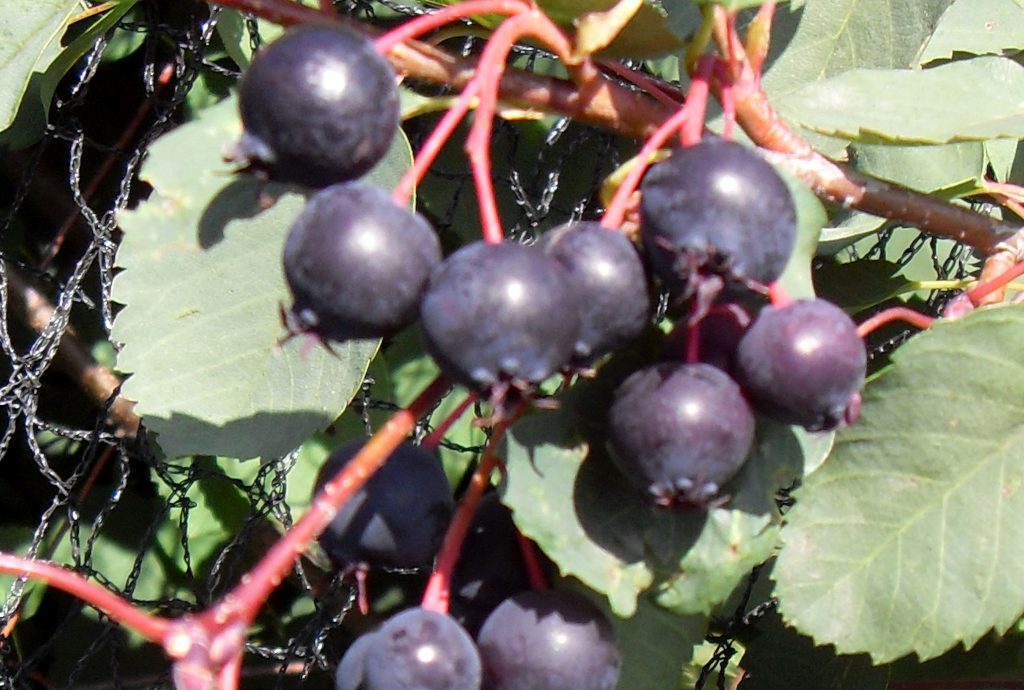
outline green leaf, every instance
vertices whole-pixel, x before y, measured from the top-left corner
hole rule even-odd
[[[999,57],[980,57],[922,70],[895,70],[857,69],[807,87],[783,100],[777,107],[785,117],[801,126],[821,133],[869,143],[895,142],[921,144],[941,144],[960,141],[977,141],[1003,137],[1024,138],[1024,104],[1018,96],[1024,89],[1024,67],[1010,59]]]
[[[574,415],[587,416],[592,413],[565,400],[562,410],[529,417],[513,427],[508,438],[507,476],[502,499],[513,511],[517,526],[546,552],[564,575],[572,575],[608,598],[613,611],[626,618],[635,612],[638,596],[649,588],[657,603],[677,613],[707,613],[726,599],[750,568],[766,559],[776,545],[776,511],[773,497],[779,488],[791,485],[803,472],[804,447],[790,427],[770,423],[760,424],[756,447],[739,475],[723,489],[729,505],[707,511],[690,510],[668,511],[653,508],[614,467],[599,438],[586,442],[574,438]],[[595,385],[589,387],[577,385],[576,399],[591,401],[607,394]]]
[[[770,98],[777,107],[786,97],[809,84],[858,68],[908,68],[915,65],[920,51],[929,39],[937,22],[953,0],[815,0],[804,3],[800,10],[794,4],[777,10],[772,30],[772,43],[763,83]],[[844,141],[801,131],[808,135],[814,145],[829,156],[840,156],[846,146]]]
[[[964,184],[973,190],[985,174],[986,162],[984,147],[981,142],[964,142],[960,143],[934,146],[902,146],[867,144],[856,144],[851,147],[851,162],[858,171],[917,190],[929,193],[945,189],[954,189]]]
[[[622,670],[616,690],[668,690],[679,687],[681,670],[691,659],[695,647],[703,642],[708,620],[702,616],[678,616],[656,606],[640,597],[635,614],[628,618],[621,618],[608,611],[609,618],[615,630],[623,660]]]
[[[879,304],[913,289],[914,283],[898,273],[902,269],[898,264],[883,260],[859,260],[846,263],[826,262],[815,271],[815,281],[819,296],[831,301],[851,313],[856,313]]]
[[[940,322],[896,351],[892,367],[867,387],[860,421],[839,434],[831,459],[805,482],[782,530],[783,546],[774,572],[781,611],[786,620],[820,644],[831,643],[842,653],[868,652],[877,664],[914,652],[923,659],[934,657],[961,642],[969,647],[992,629],[1002,633],[1019,618],[1024,607],[1024,584],[1018,576],[1024,536],[1019,526],[1024,516],[1024,443],[1019,406],[1011,395],[1024,377],[1017,346],[1024,334],[1024,308],[1003,307],[977,311],[956,322]]]
[[[1004,54],[1024,50],[1024,7],[1014,0],[957,0],[943,15],[933,35],[920,56],[919,64],[923,65],[936,60],[952,58],[956,52],[976,55],[993,54]]]
[[[1020,140],[1008,139],[996,139],[983,142],[987,165],[991,166],[994,174],[994,179],[998,182],[1005,182],[1009,180],[1013,171],[1016,162],[1024,159],[1024,145]]]
[[[779,280],[787,293],[794,297],[814,297],[814,289],[811,273],[811,263],[817,249],[818,241],[823,227],[827,221],[827,215],[821,203],[805,184],[788,174],[783,174],[783,178],[792,194],[797,214],[798,235],[795,248]]]
[[[79,5],[78,0],[10,0],[5,5],[0,30],[0,87],[0,131],[11,125],[34,72],[43,72],[59,52],[59,40],[69,20]]]
[[[220,153],[225,145],[237,139],[240,129],[235,101],[231,98],[154,143],[141,176],[156,190],[146,202],[119,217],[125,233],[116,261],[123,270],[114,280],[112,298],[125,306],[115,320],[112,338],[123,344],[116,366],[130,375],[121,393],[138,404],[137,411],[168,457],[202,454],[240,458],[281,455],[298,446],[301,441],[336,417],[356,391],[377,346],[376,341],[356,341],[334,346],[334,355],[322,347],[303,348],[300,338],[278,347],[283,332],[278,305],[290,302],[280,262],[285,234],[304,201],[298,190],[263,184],[251,177],[234,175]],[[402,139],[370,177],[383,185],[393,185],[409,162],[408,145]]]
[[[867,655],[838,655],[832,647],[815,645],[813,640],[784,625],[778,615],[772,612],[757,621],[756,628],[758,633],[747,646],[740,663],[746,673],[740,688],[744,690],[790,690],[796,688],[802,690],[886,690],[890,678],[886,669],[875,667]]]

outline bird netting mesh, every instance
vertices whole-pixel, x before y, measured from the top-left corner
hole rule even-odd
[[[136,177],[152,141],[227,94],[240,74],[215,29],[222,12],[199,2],[141,2],[93,44],[57,89],[41,141],[25,149],[4,151],[0,225],[0,345],[3,349],[0,403],[5,413],[0,434],[0,549],[61,562],[150,611],[170,616],[201,610],[231,586],[295,518],[285,496],[297,454],[245,464],[214,458],[167,459],[114,423],[116,396],[98,397],[95,379],[115,383],[110,329],[117,307],[110,298],[118,239],[117,213],[146,197],[149,188]],[[161,651],[74,598],[32,583],[5,578],[0,623],[0,687],[16,688],[167,687],[171,669]],[[540,231],[567,220],[598,216],[600,183],[636,150],[636,143],[562,118],[500,120],[492,140],[494,176],[509,237],[529,241]],[[308,561],[272,596],[249,639],[243,677],[246,687],[328,686],[342,649],[361,631],[345,616],[354,603],[351,586]],[[435,165],[420,191],[420,206],[444,238],[463,241],[479,231],[471,176],[457,145]],[[891,229],[850,251],[903,264],[925,257],[938,277],[962,278],[969,267],[970,251],[902,229]],[[698,687],[724,687],[736,637],[773,606],[754,581],[736,609],[726,614],[709,637],[713,651],[696,678]],[[379,393],[373,376],[367,378],[346,414],[351,428],[372,431],[397,404]],[[382,22],[423,11],[419,7],[359,1],[338,9],[363,19]],[[380,601],[423,585],[414,577],[396,577],[375,583]],[[549,67],[541,50],[520,47],[512,64],[525,70]],[[406,124],[413,148],[423,141],[435,119],[423,116]],[[466,55],[479,50],[481,40],[456,36],[444,45]],[[903,330],[884,332],[873,346],[882,354],[907,336]],[[445,448],[472,458],[482,447],[446,438]],[[243,27],[253,50],[263,42],[257,21],[245,18]],[[211,522],[227,529],[228,539],[198,529]]]

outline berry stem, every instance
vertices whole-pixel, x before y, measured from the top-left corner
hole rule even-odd
[[[859,325],[857,331],[859,337],[863,338],[884,325],[896,321],[904,321],[922,330],[927,329],[934,323],[935,319],[905,307],[894,307],[883,311],[871,317]]]
[[[424,438],[420,444],[423,448],[435,449],[443,439],[445,435],[451,427],[466,411],[478,398],[479,394],[475,392],[470,392],[460,403],[431,433]]]
[[[240,583],[206,614],[221,627],[231,620],[251,623],[270,594],[293,567],[297,557],[329,524],[341,505],[360,489],[389,456],[410,434],[419,420],[449,388],[450,384],[444,377],[438,377],[406,408],[394,414],[351,460],[316,496],[309,510],[283,537],[278,540],[260,562],[243,577]]]
[[[418,38],[427,33],[455,21],[475,15],[486,14],[495,14],[513,16],[529,10],[530,6],[520,0],[466,0],[408,21],[375,39],[375,48],[382,55],[387,56],[398,44]]]
[[[26,576],[46,583],[92,605],[137,632],[151,642],[163,643],[171,624],[165,619],[147,614],[124,599],[101,586],[88,580],[78,573],[52,563],[24,558],[11,554],[0,552],[0,572],[18,576]]]
[[[685,105],[665,121],[647,140],[641,150],[634,159],[634,166],[616,191],[601,220],[601,225],[610,229],[616,229],[622,225],[628,205],[650,163],[653,154],[680,128],[685,128],[683,140],[697,138],[687,143],[696,143],[700,138],[709,90],[708,79],[715,59],[705,55],[691,85]],[[693,121],[697,121],[699,125],[688,126]]]
[[[417,153],[412,166],[403,176],[392,194],[393,200],[401,206],[407,204],[415,188],[425,175],[441,150],[472,105],[480,87],[478,80],[472,80],[463,90],[454,105],[446,112]]]
[[[517,540],[530,583],[532,589],[536,591],[545,591],[550,588],[547,579],[537,554],[537,548],[534,542],[521,533],[517,527],[516,534]]]
[[[552,49],[564,63],[574,62],[571,58],[571,45],[558,27],[540,10],[535,9],[513,17],[500,25],[488,41],[479,61],[477,74],[474,80],[480,83],[480,99],[471,129],[465,143],[465,149],[469,157],[480,210],[483,238],[490,243],[501,243],[504,238],[491,178],[490,144],[493,119],[495,115],[501,78],[504,72],[506,59],[516,41],[525,36],[532,36]]]
[[[985,302],[986,297],[997,291],[1001,291],[1008,284],[1014,279],[1024,274],[1024,262],[1019,262],[992,278],[988,278],[983,270],[982,280],[979,284],[966,293],[972,304],[979,305]],[[986,269],[989,267],[986,263]]]
[[[468,531],[480,500],[490,484],[491,476],[495,470],[500,468],[501,462],[495,452],[502,440],[507,429],[522,413],[522,405],[507,418],[497,424],[473,476],[447,531],[433,572],[428,582],[421,604],[422,608],[442,613],[447,613],[450,601],[451,579],[460,554],[463,542]]]

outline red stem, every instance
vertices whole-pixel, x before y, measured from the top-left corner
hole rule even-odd
[[[526,569],[531,588],[536,591],[545,591],[550,588],[547,579],[536,552],[536,545],[529,539],[517,530],[516,533],[517,539]]]
[[[478,506],[480,500],[490,483],[490,479],[495,469],[500,468],[500,461],[495,453],[508,427],[521,414],[521,408],[497,425],[489,441],[486,449],[447,531],[433,572],[428,582],[421,604],[423,608],[447,614],[450,600],[450,586],[453,572],[461,552],[462,545]]]
[[[480,83],[480,99],[471,129],[465,143],[465,149],[469,157],[480,209],[483,238],[490,243],[501,243],[504,237],[491,178],[490,145],[493,119],[497,110],[498,90],[508,54],[517,40],[525,36],[533,36],[552,49],[565,64],[571,62],[571,46],[559,28],[539,10],[535,9],[507,20],[494,31],[480,57],[477,75],[473,78]]]
[[[421,181],[441,150],[471,106],[474,99],[479,91],[480,85],[479,81],[475,79],[466,85],[455,104],[445,113],[417,154],[411,168],[406,172],[393,192],[392,198],[398,205],[403,206],[407,204],[417,184]]]
[[[28,576],[68,593],[106,613],[152,642],[162,643],[168,631],[170,624],[168,620],[147,614],[119,596],[75,572],[52,563],[23,558],[15,555],[0,552],[0,571],[17,576]]]
[[[430,449],[436,448],[451,427],[479,397],[479,393],[471,392],[463,400],[428,436],[424,438],[420,445],[425,448]]]
[[[648,167],[651,157],[675,132],[693,120],[699,121],[700,133],[703,129],[703,120],[709,89],[707,80],[713,63],[712,58],[702,58],[702,64],[692,83],[687,98],[686,105],[665,121],[647,140],[636,157],[636,163],[617,190],[603,216],[601,222],[604,227],[611,229],[619,228],[622,224],[631,198]],[[683,138],[692,138],[692,133]]]
[[[412,39],[416,39],[429,32],[460,19],[475,15],[486,14],[494,14],[514,16],[529,10],[530,6],[520,0],[466,0],[405,22],[394,29],[382,35],[375,40],[376,50],[382,55],[387,55],[397,45]]]
[[[413,430],[419,418],[426,414],[447,390],[450,385],[443,377],[438,377],[406,408],[394,414],[391,418],[316,496],[309,510],[284,536],[277,540],[260,562],[244,576],[239,584],[202,616],[210,622],[210,629],[221,629],[230,621],[252,622],[269,595],[292,569],[299,554],[325,529],[340,508],[372,475]]]
[[[993,279],[987,281],[979,284],[966,293],[972,304],[979,305],[986,296],[1003,288],[1014,279],[1024,274],[1024,262],[1020,262]]]
[[[678,108],[685,100],[681,94],[672,94],[665,84],[639,71],[630,69],[618,62],[609,60],[599,62],[600,67],[633,84],[663,104],[674,110]]]
[[[894,307],[883,311],[871,317],[859,325],[857,331],[858,335],[863,338],[887,323],[902,320],[922,330],[927,329],[934,323],[935,319],[905,307]]]

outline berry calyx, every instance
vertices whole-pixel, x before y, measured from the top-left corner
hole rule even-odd
[[[440,546],[454,508],[451,489],[440,462],[431,452],[410,443],[404,443],[395,450],[385,463],[352,498],[343,505],[319,538],[319,543],[332,561],[341,569],[364,565],[398,569],[426,568],[430,566]],[[349,443],[334,451],[319,472],[314,491],[318,491],[347,464],[365,444],[364,439]]]
[[[579,301],[562,267],[536,247],[509,242],[494,244],[479,241],[462,248],[444,261],[433,274],[421,305],[421,325],[427,349],[447,376],[473,389],[495,391],[496,386],[526,392],[565,366],[570,361],[580,328]]]
[[[491,690],[610,690],[617,684],[621,666],[621,657],[611,625],[598,608],[578,595],[556,590],[524,592],[506,600],[486,620],[478,636],[478,645],[483,666],[485,687]]]
[[[651,495],[657,504],[665,506],[678,502],[704,507],[715,499],[721,489],[741,468],[753,445],[755,422],[754,416],[739,387],[728,375],[710,364],[698,363],[690,364],[662,363],[634,372],[617,390],[609,414],[609,439],[613,459],[628,478]]]
[[[425,219],[396,203],[380,188],[359,181],[328,187],[311,197],[293,225],[285,245],[283,262],[286,279],[294,297],[289,326],[295,332],[310,332],[329,340],[388,337],[414,321],[431,273],[441,261],[440,245],[436,234]]]
[[[796,301],[784,307],[765,307],[740,341],[737,354],[737,378],[759,411],[783,422],[800,425],[810,430],[830,430],[856,417],[860,390],[863,386],[866,372],[866,351],[855,324],[843,310],[824,299]]]
[[[780,277],[794,248],[797,233],[795,207],[786,184],[771,165],[741,144],[713,138],[674,152],[668,158],[652,167],[641,185],[641,237],[654,269],[676,295],[687,297],[707,278],[765,286]]]
[[[257,54],[242,79],[238,100],[244,130],[234,156],[249,163],[251,168],[277,181],[320,187],[354,179],[369,171],[386,153],[399,125],[399,99],[394,72],[365,36],[354,30],[334,23],[293,27]]]
[[[584,367],[601,356],[627,345],[638,337],[648,325],[651,314],[651,300],[643,266],[635,247],[623,233],[606,229],[597,222],[577,222],[560,226],[544,234],[540,243],[544,251],[564,267],[580,298],[581,327],[574,348],[573,364]]]

